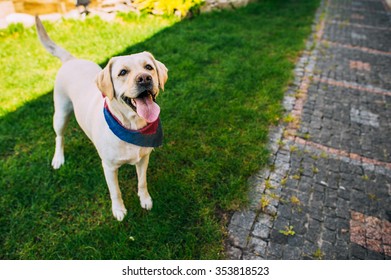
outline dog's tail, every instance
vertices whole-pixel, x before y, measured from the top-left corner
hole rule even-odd
[[[37,15],[35,18],[35,22],[38,35],[39,38],[42,44],[48,52],[57,57],[64,63],[69,60],[76,58],[69,53],[69,52],[55,44],[50,38],[47,33],[39,17]]]

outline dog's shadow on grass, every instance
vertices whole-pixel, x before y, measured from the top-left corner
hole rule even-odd
[[[134,167],[121,167],[119,180],[128,214],[123,222],[119,223],[112,217],[110,200],[99,157],[94,147],[72,118],[65,134],[65,165],[55,172],[50,165],[54,149],[54,133],[52,129],[53,101],[50,92],[0,119],[0,144],[2,161],[0,195],[0,259],[15,258],[35,259],[175,259],[220,258],[223,250],[224,225],[224,212],[237,208],[246,201],[247,179],[261,164],[267,162],[266,144],[268,127],[278,118],[283,90],[291,74],[293,63],[288,59],[303,47],[303,40],[309,32],[309,9],[315,9],[315,4],[274,1],[263,1],[238,10],[205,15],[180,22],[139,44],[129,47],[117,55],[125,55],[146,50],[150,52],[169,69],[169,79],[158,99],[165,136],[164,145],[152,153],[148,173],[148,186],[155,205],[150,213],[141,209],[137,195],[137,185]]]

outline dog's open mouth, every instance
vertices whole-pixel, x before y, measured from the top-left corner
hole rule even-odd
[[[130,107],[141,117],[145,119],[148,123],[151,123],[155,121],[159,116],[160,112],[160,108],[156,102],[155,104],[155,95],[150,91],[144,91],[136,98],[130,98],[124,95],[121,96],[122,100]]]

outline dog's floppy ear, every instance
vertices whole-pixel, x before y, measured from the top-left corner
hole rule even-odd
[[[155,64],[157,68],[158,75],[159,81],[159,86],[164,92],[164,85],[166,82],[168,78],[168,70],[164,64],[157,60],[155,60]]]
[[[100,71],[96,78],[96,82],[97,86],[104,96],[106,96],[111,100],[113,99],[114,95],[114,87],[112,81],[111,75],[111,71],[112,65],[115,60],[115,58],[111,58],[107,65],[106,66],[102,71]]]
[[[159,84],[159,88],[163,90],[164,92],[164,85],[166,82],[168,78],[168,70],[164,64],[157,60],[156,60],[152,54],[148,52],[143,52],[145,53],[151,57],[155,65],[157,71]]]

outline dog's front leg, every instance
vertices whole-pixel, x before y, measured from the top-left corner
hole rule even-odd
[[[104,162],[102,162],[103,167],[106,180],[109,190],[112,203],[112,211],[114,216],[118,221],[122,221],[125,216],[127,212],[123,202],[121,193],[118,182],[118,168],[117,166],[113,166]]]
[[[152,208],[152,200],[149,194],[147,187],[147,170],[149,162],[149,154],[143,157],[137,164],[136,162],[136,169],[138,177],[138,195],[140,199],[140,203],[142,208],[149,210]]]

